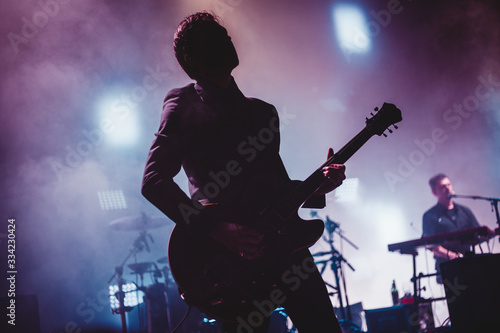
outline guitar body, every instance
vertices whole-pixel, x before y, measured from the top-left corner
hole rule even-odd
[[[296,214],[287,220],[286,226],[279,231],[264,233],[263,243],[265,247],[262,256],[254,259],[245,259],[221,246],[220,244],[208,237],[195,237],[184,228],[174,227],[169,242],[169,262],[172,273],[178,285],[181,295],[187,303],[216,318],[232,321],[237,321],[239,317],[245,320],[254,311],[262,312],[254,304],[272,304],[273,309],[266,309],[271,311],[278,306],[273,300],[272,291],[283,286],[286,281],[282,276],[289,266],[289,258],[294,252],[312,245],[321,237],[324,227],[323,221],[319,220],[304,221]]]

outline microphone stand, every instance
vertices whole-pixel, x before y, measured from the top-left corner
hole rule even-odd
[[[326,268],[326,264],[330,261],[330,266],[335,278],[336,287],[326,283],[329,286],[333,288],[337,291],[342,318],[341,322],[347,322],[351,327],[356,326],[352,321],[352,316],[349,302],[347,294],[345,276],[342,271],[342,263],[345,263],[352,271],[356,271],[351,264],[343,257],[341,253],[337,251],[333,245],[334,240],[333,236],[335,232],[339,235],[341,239],[346,241],[357,250],[358,248],[355,244],[342,235],[339,224],[331,220],[326,216],[325,227],[328,233],[328,238],[324,235],[324,239],[330,246],[330,251],[322,252],[315,254],[315,256],[320,256],[329,254],[332,256],[327,260],[320,261],[316,264],[325,264],[320,272],[322,274]],[[340,277],[342,278],[342,282],[347,310],[347,320],[344,306],[340,282]],[[316,217],[318,213],[314,212],[310,214],[314,217]]]
[[[500,198],[488,197],[477,196],[465,195],[461,195],[451,194],[450,197],[455,198],[463,198],[477,200],[483,200],[490,201],[492,209],[492,211],[496,211],[495,212],[497,223],[499,227],[497,230],[500,230],[500,217],[498,206],[498,202],[500,201]]]

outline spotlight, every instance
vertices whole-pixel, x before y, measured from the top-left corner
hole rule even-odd
[[[100,206],[102,210],[113,210],[126,209],[127,207],[126,201],[122,190],[115,190],[113,191],[101,191],[97,193],[98,195]]]
[[[357,195],[359,182],[359,178],[348,178],[343,181],[342,185],[338,187],[335,191],[335,197],[337,202],[352,202],[356,200],[357,199]]]
[[[120,95],[115,93],[110,93],[99,100],[97,104],[97,108],[99,119],[98,121],[100,128],[105,135],[105,142],[115,146],[128,147],[133,145],[138,141],[140,134],[139,123],[137,111],[137,104],[133,102],[124,94]]]
[[[346,55],[365,53],[371,49],[371,40],[366,30],[367,23],[362,11],[358,6],[345,3],[336,5],[333,9],[333,17],[334,28],[337,38],[339,46]]]
[[[133,283],[128,283],[122,285],[123,292],[125,296],[124,299],[124,306],[127,308],[132,308],[138,305],[143,303],[144,292],[137,289],[137,286]],[[116,295],[119,289],[118,285],[109,285],[110,306],[114,314],[119,308],[119,301]]]

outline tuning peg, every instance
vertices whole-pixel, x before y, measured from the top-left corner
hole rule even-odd
[[[380,108],[376,107],[375,106],[374,111],[378,112],[380,110],[378,109]]]
[[[397,127],[394,123],[393,126],[397,131],[398,127],[398,125]]]
[[[389,133],[393,133],[393,129],[392,131],[389,127],[388,129]]]
[[[384,133],[381,134],[385,137],[386,137],[388,136]]]

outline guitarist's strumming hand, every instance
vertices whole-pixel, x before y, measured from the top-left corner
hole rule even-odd
[[[252,229],[233,223],[218,223],[208,236],[220,243],[228,249],[246,259],[253,259],[263,255],[259,251],[261,247],[261,243],[263,235]]]
[[[342,164],[331,164],[323,168],[323,173],[327,181],[320,187],[318,189],[315,193],[319,195],[323,195],[328,193],[332,191],[336,188],[339,187],[346,178],[345,173],[345,166]],[[333,148],[329,148],[327,159],[330,159],[334,154]]]

